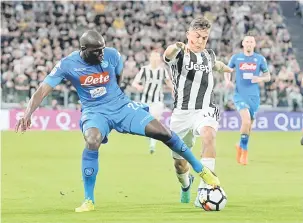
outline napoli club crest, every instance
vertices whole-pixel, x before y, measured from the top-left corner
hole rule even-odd
[[[101,65],[103,68],[107,68],[109,64],[109,62],[107,61],[102,61]]]
[[[94,172],[94,169],[92,168],[85,168],[84,170],[84,174],[87,176],[91,176]]]

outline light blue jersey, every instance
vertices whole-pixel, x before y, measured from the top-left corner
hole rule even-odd
[[[260,91],[258,83],[251,83],[252,76],[260,76],[261,71],[262,73],[268,72],[268,69],[266,59],[262,55],[255,53],[251,56],[245,56],[243,52],[232,56],[231,60],[229,62],[228,66],[236,71],[236,87],[234,97],[234,102],[238,111],[244,108],[248,108],[250,112],[252,118],[254,119],[260,104]]]
[[[45,78],[44,82],[52,87],[56,86],[64,79],[69,80],[76,89],[82,105],[82,116],[80,122],[80,129],[84,132],[89,128],[98,128],[102,135],[104,144],[107,140],[107,136],[113,128],[122,133],[128,133],[140,135],[145,135],[145,127],[150,121],[154,119],[148,112],[148,107],[139,103],[133,102],[122,92],[117,82],[117,76],[122,73],[123,65],[122,59],[118,51],[113,48],[104,48],[104,57],[102,63],[95,65],[88,64],[80,57],[80,51],[76,51],[61,60],[54,68],[49,75]]]
[[[104,58],[101,64],[95,65],[91,65],[85,62],[80,56],[80,51],[75,51],[68,56],[62,59],[54,68],[44,81],[52,87],[54,87],[60,83],[64,79],[69,80],[76,89],[82,105],[82,110],[98,111],[108,109],[107,107],[116,102],[123,94],[118,85],[116,77],[118,75],[122,72],[123,66],[123,62],[118,51],[113,48],[104,48]]]

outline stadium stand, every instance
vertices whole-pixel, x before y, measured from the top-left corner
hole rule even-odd
[[[302,109],[303,99],[303,73],[296,58],[289,33],[284,22],[280,5],[276,2],[255,2],[251,3],[235,2],[185,2],[159,1],[155,4],[141,1],[131,2],[100,2],[78,1],[68,2],[64,1],[42,2],[21,2],[1,2],[1,48],[2,52],[1,65],[2,107],[23,107],[39,84],[62,57],[66,56],[74,50],[79,48],[78,38],[87,28],[95,29],[104,35],[107,45],[117,48],[121,53],[125,62],[123,76],[125,91],[132,99],[137,100],[139,96],[130,85],[139,68],[146,63],[149,52],[154,49],[162,52],[166,46],[177,41],[186,41],[185,33],[188,23],[195,17],[203,15],[213,22],[212,29],[207,47],[214,49],[218,59],[227,63],[232,54],[241,51],[241,39],[248,30],[253,30],[257,35],[257,51],[264,55],[268,61],[270,71],[272,75],[272,80],[263,86],[261,92],[262,104],[264,108],[284,108],[290,110]],[[56,87],[51,96],[43,102],[44,106],[56,109],[62,107],[79,108],[77,95],[71,84],[67,83]],[[227,110],[233,110],[232,93],[223,88],[223,76],[216,74],[215,83],[215,93],[217,102]],[[172,99],[168,89],[165,94],[166,104],[170,104]],[[298,2],[297,14],[302,17],[302,3]]]

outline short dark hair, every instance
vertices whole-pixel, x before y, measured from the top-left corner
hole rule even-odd
[[[203,17],[199,17],[192,20],[192,22],[190,24],[189,29],[197,30],[202,29],[202,30],[206,29],[210,29],[211,28],[211,24],[209,20]]]
[[[253,37],[254,37],[255,39],[256,35],[254,31],[248,31],[245,35],[244,37],[248,36]]]

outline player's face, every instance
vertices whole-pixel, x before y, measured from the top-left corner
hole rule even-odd
[[[249,53],[254,51],[254,49],[256,45],[255,38],[251,36],[246,36],[242,42],[242,44],[244,51]]]
[[[202,29],[198,30],[189,30],[187,33],[188,44],[191,51],[192,50],[194,52],[201,52],[205,49],[206,45],[209,35],[210,29]]]
[[[150,59],[150,64],[151,62],[152,66],[159,66],[160,62],[161,62],[161,58],[159,53],[157,52],[152,52],[149,59]]]
[[[105,45],[103,46],[99,45],[101,46],[97,46],[89,47],[84,50],[83,51],[83,59],[87,62],[91,64],[98,64],[102,62],[104,55],[104,51]]]

